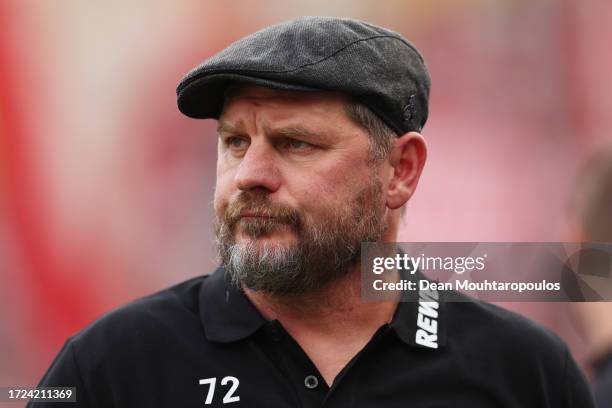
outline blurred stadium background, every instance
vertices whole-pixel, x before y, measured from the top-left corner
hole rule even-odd
[[[248,1],[59,1],[0,1],[0,385],[35,385],[67,337],[109,309],[182,280],[211,271],[216,264],[211,225],[215,156],[214,122],[182,118],[175,106],[175,87],[184,72],[241,36],[273,23],[303,15],[333,15],[360,18],[394,29],[413,41],[425,55],[433,80],[430,120],[424,131],[431,153],[417,193],[409,205],[400,239],[407,241],[546,241],[573,240],[567,206],[577,172],[587,156],[612,140],[612,3],[601,0],[509,0],[487,1],[370,0]],[[584,363],[587,352],[570,319],[567,304],[505,304],[543,323],[567,339],[578,359]]]

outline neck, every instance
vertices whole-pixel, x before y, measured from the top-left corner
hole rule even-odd
[[[299,326],[315,330],[328,331],[333,327],[337,329],[344,329],[348,326],[355,325],[366,330],[375,330],[383,324],[391,320],[396,307],[396,302],[363,302],[361,298],[361,276],[360,265],[356,264],[343,278],[331,283],[315,293],[286,296],[274,296],[245,288],[244,290],[246,295],[265,318],[269,320],[277,319],[287,328]]]

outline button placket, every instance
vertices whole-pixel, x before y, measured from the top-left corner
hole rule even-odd
[[[309,375],[305,377],[304,382],[305,387],[309,389],[316,389],[319,384],[319,380],[316,376],[312,375]]]

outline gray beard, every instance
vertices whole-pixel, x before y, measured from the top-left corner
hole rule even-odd
[[[361,242],[376,242],[381,240],[387,228],[385,221],[385,210],[382,192],[382,184],[374,177],[367,186],[355,194],[352,201],[341,211],[334,211],[322,219],[307,223],[302,215],[287,210],[286,216],[280,218],[283,225],[291,227],[297,238],[297,243],[290,246],[273,245],[257,243],[256,238],[270,234],[279,224],[279,220],[262,218],[239,221],[234,216],[215,221],[215,229],[218,252],[223,266],[235,284],[240,285],[278,297],[312,294],[347,275],[353,266],[358,264],[361,251]],[[243,206],[247,206],[251,200],[262,206],[268,198],[245,192],[246,196],[241,199]],[[244,233],[251,239],[244,243],[235,243],[235,228],[238,221],[242,223]]]

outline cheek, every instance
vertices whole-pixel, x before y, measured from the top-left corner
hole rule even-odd
[[[224,199],[219,193],[218,187],[215,191],[214,195],[213,204],[214,211],[217,216],[221,215],[226,207],[227,207],[227,200]]]
[[[232,182],[233,178],[228,176],[227,174],[223,175],[218,174],[214,194],[213,204],[215,213],[219,215],[223,214],[228,205],[229,200],[231,195],[232,187]]]
[[[316,174],[312,174],[301,179],[299,185],[300,189],[289,193],[296,198],[305,212],[316,216],[328,213],[330,209],[342,204],[347,194],[347,183],[345,179],[337,174],[326,174],[322,175]]]
[[[344,171],[331,171],[325,174],[312,175],[304,180],[304,185],[308,186],[302,191],[303,195],[299,198],[306,211],[316,217],[328,215],[332,212],[343,211],[348,211],[353,202],[358,194],[372,183],[372,178],[378,176],[362,169],[346,169],[345,167]],[[378,202],[384,198],[381,197],[371,197]]]
[[[316,202],[321,200],[330,201],[336,201],[346,197],[352,191],[365,185],[366,175],[362,173],[359,169],[343,166],[336,166],[338,167],[328,169],[322,173],[310,174],[305,178],[304,182],[308,185],[309,195],[309,199]]]

